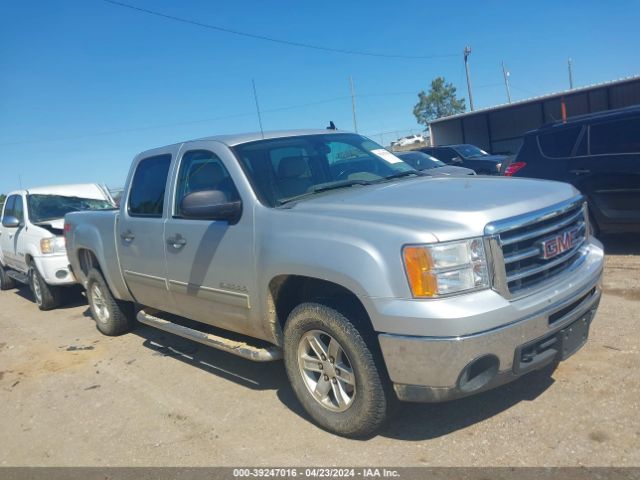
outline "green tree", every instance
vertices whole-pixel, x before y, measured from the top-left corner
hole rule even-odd
[[[457,114],[466,111],[465,99],[456,97],[456,88],[453,84],[446,82],[443,77],[437,77],[432,81],[428,95],[423,90],[418,93],[419,102],[414,106],[413,113],[420,124],[427,125],[431,121],[441,117]]]

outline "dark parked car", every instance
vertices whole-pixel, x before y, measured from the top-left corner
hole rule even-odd
[[[449,165],[453,165],[473,169],[477,174],[484,175],[499,175],[502,164],[507,158],[505,155],[492,155],[474,145],[468,144],[453,145],[421,148],[419,150],[436,158]]]
[[[405,152],[393,152],[396,156],[417,170],[421,171],[431,176],[456,176],[475,175],[474,171],[470,169],[462,167],[448,165],[434,157],[420,151],[409,151]]]
[[[504,175],[557,180],[570,183],[580,190],[588,199],[594,230],[606,232],[640,232],[640,106],[571,118],[565,123],[560,122],[547,125],[526,134],[520,151],[504,171]]]

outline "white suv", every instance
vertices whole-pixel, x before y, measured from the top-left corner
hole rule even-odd
[[[114,202],[106,188],[96,184],[82,184],[45,187],[16,191],[9,194],[4,205],[0,230],[0,290],[7,290],[15,287],[17,282],[29,285],[33,293],[34,299],[41,310],[49,310],[57,307],[61,299],[62,287],[75,284],[76,280],[69,268],[63,233],[64,227],[64,215],[72,211],[106,209],[114,208]]]
[[[424,137],[421,135],[416,135],[410,135],[399,139],[394,143],[398,146],[406,146],[420,143],[424,143],[425,141]]]

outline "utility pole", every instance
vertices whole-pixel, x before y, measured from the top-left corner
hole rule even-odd
[[[352,76],[349,76],[351,94],[352,104],[352,112],[353,118],[354,130],[357,134],[358,131],[357,124],[356,112],[355,93],[354,85]]]
[[[572,60],[570,57],[568,60],[568,66],[569,80],[570,88],[571,90],[574,88],[573,77],[572,64]]]
[[[468,58],[471,52],[471,48],[467,45],[464,50],[464,60],[466,73],[466,77],[468,90],[470,110],[473,111],[474,109],[473,104],[473,100],[471,86],[469,68],[468,62]]]
[[[511,99],[509,81],[510,72],[509,72],[505,69],[504,62],[501,62],[503,74],[505,85],[508,101],[509,105],[511,103]]]
[[[259,124],[262,137],[264,140],[264,135],[262,122],[260,108],[259,106],[257,93],[255,83],[255,81],[252,77],[252,83],[254,96]]]

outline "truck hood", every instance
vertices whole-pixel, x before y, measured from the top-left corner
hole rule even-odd
[[[36,223],[34,225],[44,229],[56,235],[61,235],[64,230],[64,217],[59,219],[54,219]]]
[[[464,177],[430,177],[408,178],[383,184],[351,187],[345,189],[329,191],[303,199],[288,206],[297,213],[325,216],[329,222],[333,219],[348,219],[353,229],[366,226],[380,229],[399,228],[414,234],[419,233],[433,235],[439,242],[483,235],[486,224],[541,209],[577,196],[579,192],[569,184],[542,180],[504,177],[490,177],[468,176]]]
[[[37,223],[38,226],[49,226],[52,228],[62,230],[64,229],[64,218],[59,218],[61,219],[53,219],[40,222]]]

